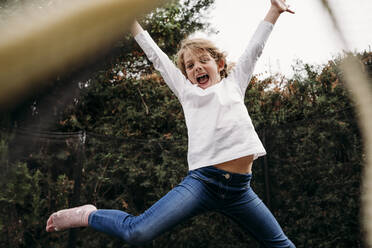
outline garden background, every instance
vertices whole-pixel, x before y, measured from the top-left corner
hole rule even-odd
[[[122,209],[134,214],[141,213],[177,184],[187,174],[187,134],[181,106],[129,35],[118,42],[109,54],[48,82],[48,86],[13,108],[0,111],[0,247],[132,247],[118,239],[85,228],[50,234],[45,232],[45,223],[51,213],[62,208],[92,203],[99,208]],[[268,155],[255,161],[252,187],[271,209],[286,233],[297,247],[364,247],[360,215],[360,182],[365,158],[353,103],[348,97],[339,63],[348,55],[360,58],[360,66],[372,76],[372,52],[363,51],[354,54],[341,54],[322,66],[305,64],[300,61],[294,65],[295,74],[291,79],[277,74],[264,79],[253,77],[246,94],[245,102],[257,131],[267,150]],[[143,247],[258,247],[257,242],[229,219],[217,213],[208,213],[181,224]],[[214,0],[189,0],[182,3],[174,1],[145,17],[141,22],[157,43],[167,54],[174,55],[181,40],[193,31],[209,28],[204,17]],[[13,2],[2,0],[0,4],[4,9]]]

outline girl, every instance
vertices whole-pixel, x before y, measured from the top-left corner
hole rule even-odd
[[[46,228],[48,232],[63,230],[67,228],[89,226],[99,231],[119,237],[132,244],[144,244],[184,220],[207,211],[218,211],[230,217],[248,231],[265,247],[296,247],[285,235],[276,220],[271,213],[250,187],[251,173],[253,160],[266,153],[255,131],[244,103],[244,95],[252,74],[254,66],[275,23],[282,12],[295,13],[289,9],[284,0],[271,0],[271,7],[264,20],[259,25],[245,52],[229,75],[227,76],[225,56],[211,42],[201,39],[189,39],[182,42],[178,57],[178,69],[161,50],[136,21],[132,28],[132,32],[136,40],[182,104],[188,130],[188,156],[189,172],[183,181],[141,215],[134,216],[120,210],[97,210],[95,206],[89,205],[58,211],[49,217]]]

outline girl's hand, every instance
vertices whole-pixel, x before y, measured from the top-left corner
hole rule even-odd
[[[271,0],[272,7],[276,8],[279,13],[280,14],[284,12],[288,12],[294,14],[295,12],[291,10],[287,4],[286,5],[285,0]]]

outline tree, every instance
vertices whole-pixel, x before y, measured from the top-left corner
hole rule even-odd
[[[65,232],[49,235],[43,231],[45,222],[50,213],[58,209],[90,202],[101,208],[123,209],[134,214],[141,213],[180,181],[187,171],[186,157],[187,137],[181,106],[160,77],[154,70],[132,38],[128,36],[119,41],[111,54],[99,63],[90,63],[88,67],[77,68],[69,75],[60,76],[58,80],[50,83],[51,87],[42,93],[29,99],[15,109],[2,113],[0,120],[5,131],[1,132],[0,147],[2,175],[0,198],[0,245],[6,247],[63,247],[74,244],[78,247],[130,247],[122,241],[87,229],[79,230],[79,235],[73,232]],[[252,187],[262,198],[267,187],[270,191],[270,207],[287,234],[298,247],[363,247],[358,218],[360,174],[363,162],[363,149],[352,103],[344,86],[342,73],[338,67],[341,57],[321,67],[320,71],[311,65],[298,64],[298,73],[291,79],[281,77],[262,80],[253,77],[246,95],[245,101],[255,126],[261,137],[266,142],[269,185],[265,185],[263,160],[255,161]],[[191,219],[159,237],[146,247],[231,247],[255,246],[256,242],[229,219],[214,212]],[[184,1],[184,5],[175,1],[140,20],[164,51],[171,55],[175,54],[178,44],[188,33],[204,27],[203,13],[213,1]],[[368,58],[369,54],[364,54],[362,59]]]

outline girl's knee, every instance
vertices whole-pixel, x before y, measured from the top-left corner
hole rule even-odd
[[[263,247],[270,248],[296,248],[296,247],[287,237],[287,239],[280,242],[270,242],[264,245]]]
[[[143,245],[152,241],[154,237],[152,236],[154,236],[150,230],[146,230],[142,228],[136,227],[134,228],[130,228],[123,233],[122,238],[123,239],[128,243],[132,245]]]

